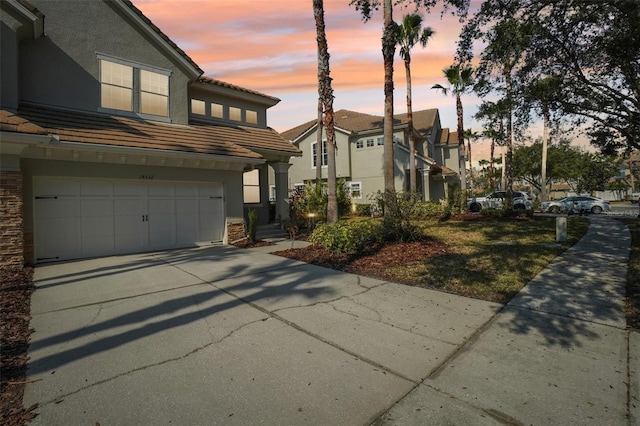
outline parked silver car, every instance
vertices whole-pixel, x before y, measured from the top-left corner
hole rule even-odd
[[[599,214],[603,212],[607,212],[611,210],[609,202],[597,197],[587,196],[571,196],[560,200],[550,201],[542,203],[540,206],[541,212],[558,213],[574,213],[587,212],[595,214]]]
[[[470,212],[478,212],[485,208],[500,209],[503,207],[506,196],[506,191],[495,191],[483,197],[472,197],[467,199],[467,207]],[[533,198],[527,193],[520,191],[513,191],[513,208],[517,210],[519,209],[524,210],[531,210],[533,207]]]

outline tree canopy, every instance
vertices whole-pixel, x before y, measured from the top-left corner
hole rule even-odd
[[[517,21],[519,28],[517,42],[520,52],[511,58],[515,60],[514,73],[515,90],[524,95],[524,89],[545,78],[553,78],[552,90],[545,93],[547,101],[554,103],[562,114],[572,117],[576,124],[587,124],[592,143],[605,152],[635,148],[640,150],[640,30],[640,2],[635,0],[586,1],[582,0],[485,0],[479,11],[469,20],[462,31],[458,53],[460,61],[471,61],[475,40],[495,45],[496,41],[512,43],[514,39],[498,37],[503,29]],[[494,52],[490,49],[482,54],[479,76],[483,74]],[[525,96],[518,96],[518,100],[527,101]]]

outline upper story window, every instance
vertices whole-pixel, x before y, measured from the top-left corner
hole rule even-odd
[[[321,159],[321,166],[326,167],[328,164],[327,140],[323,140],[322,146]],[[312,168],[315,168],[317,165],[317,150],[316,152],[317,142],[316,144],[315,142],[311,144],[312,152]]]
[[[191,99],[191,112],[194,114],[205,115],[205,101],[201,100],[193,99]]]
[[[384,144],[384,137],[378,137],[377,140],[377,145],[379,146],[383,146]]]
[[[215,103],[211,103],[211,116],[215,118],[220,118],[220,119],[224,118],[224,110],[223,105]]]
[[[246,110],[245,113],[246,118],[246,122],[250,124],[257,124],[258,122],[257,112],[252,110]]]
[[[372,138],[370,138],[366,140],[366,146],[369,147],[373,147],[374,145],[374,139]]]
[[[358,149],[362,149],[364,146],[364,141],[362,140],[357,140],[356,143],[356,148]]]
[[[133,69],[132,67],[111,62],[101,59],[100,64],[101,90],[101,107],[106,108],[128,111],[133,111]]]
[[[143,114],[165,117],[169,117],[169,83],[170,71],[158,69],[124,60],[99,55],[101,92],[101,108]]]
[[[240,121],[242,120],[241,115],[241,109],[236,107],[229,107],[229,119],[235,121]]]

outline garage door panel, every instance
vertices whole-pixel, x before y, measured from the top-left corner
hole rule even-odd
[[[223,197],[223,189],[222,184],[216,183],[211,184],[198,184],[198,190],[199,196],[204,197]]]
[[[91,180],[89,181],[81,181],[80,188],[80,195],[84,197],[85,196],[93,197],[94,196],[98,196],[109,197],[113,195],[113,186],[112,182],[106,181],[97,181]]]
[[[197,199],[175,199],[176,213],[176,236],[178,245],[193,244],[198,238],[198,203]],[[191,192],[196,192],[194,187]]]
[[[34,193],[36,197],[41,196],[76,196],[79,192],[79,182],[75,181],[65,181],[45,179],[39,179],[34,182]]]
[[[84,217],[92,217],[109,216],[113,216],[113,199],[100,199],[96,200],[88,199],[82,199],[81,202],[81,208],[80,215]]]
[[[175,235],[175,228],[174,199],[149,199],[148,204],[149,209],[148,220],[150,248],[154,249],[161,248],[166,248],[175,246],[176,242]]]
[[[149,183],[148,186],[148,196],[153,197],[173,197],[175,194],[175,189],[173,184],[161,183]]]
[[[113,187],[113,195],[116,197],[141,197],[146,195],[147,189],[147,184],[136,182],[114,182]]]
[[[115,251],[119,253],[142,251],[147,248],[148,242],[148,227],[145,221],[146,207],[143,208],[143,200],[139,198],[137,199],[114,199],[114,237]]]
[[[200,200],[199,207],[199,230],[201,241],[215,242],[223,240],[223,230],[224,229],[222,217],[223,204],[221,199],[206,199]]]

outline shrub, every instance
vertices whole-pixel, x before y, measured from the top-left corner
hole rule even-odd
[[[392,241],[413,241],[422,238],[422,230],[416,227],[410,220],[417,218],[417,205],[421,203],[419,194],[409,193],[399,191],[387,190],[383,192],[378,191],[374,197],[377,206],[384,215],[383,220],[385,235],[386,239]]]
[[[314,183],[307,183],[304,191],[300,192],[296,191],[293,192],[290,199],[290,216],[292,220],[298,223],[303,223],[307,222],[310,214],[314,214],[315,218],[312,222],[319,221],[326,221],[328,198],[326,182],[318,184]],[[338,209],[338,215],[343,216],[350,213],[351,201],[348,187],[345,183],[344,179],[337,180],[336,194]]]
[[[362,221],[341,221],[335,224],[322,224],[316,227],[309,239],[312,243],[319,244],[328,251],[334,254],[347,253],[356,253],[361,251],[371,244],[382,241],[384,236],[384,231],[381,223],[377,220],[364,220]]]
[[[448,197],[445,209],[445,217],[455,216],[464,212],[467,210],[466,207],[467,199],[465,194],[459,186],[449,188],[449,197]]]
[[[354,204],[355,208],[355,212],[354,213],[358,216],[371,216],[371,204]]]
[[[258,218],[257,211],[254,209],[250,209],[248,213],[248,237],[250,241],[255,242],[256,240],[257,226],[257,222]]]
[[[445,206],[438,202],[429,201],[425,202],[421,202],[417,203],[415,207],[413,212],[414,218],[418,219],[422,219],[432,217],[438,217],[442,216],[445,212]]]

